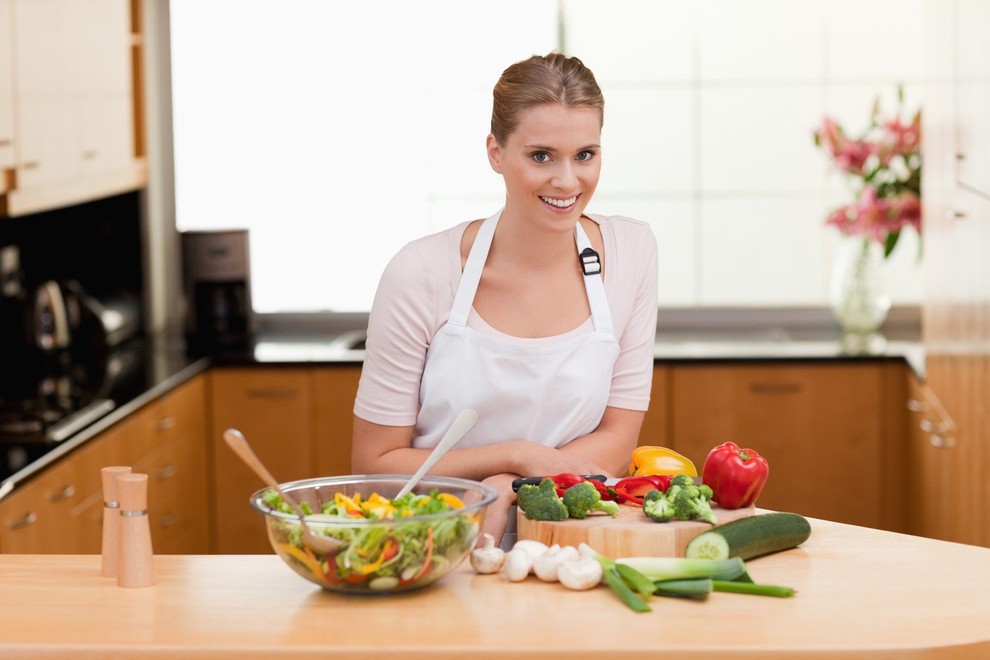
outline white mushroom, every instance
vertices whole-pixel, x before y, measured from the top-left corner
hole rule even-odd
[[[578,558],[578,550],[572,546],[567,546],[561,547],[555,544],[549,548],[549,550],[538,558],[534,563],[534,572],[539,579],[549,582],[554,582],[558,580],[558,568],[562,562]]]
[[[475,571],[481,574],[492,574],[497,572],[501,569],[505,559],[505,552],[494,545],[494,537],[490,534],[486,533],[484,536],[484,545],[473,550],[470,556],[470,564]]]
[[[562,562],[557,571],[559,581],[567,588],[575,590],[586,590],[597,586],[603,578],[603,570],[601,565],[594,557],[583,556]]]
[[[529,574],[533,563],[529,555],[523,550],[519,550],[513,549],[505,555],[502,571],[508,580],[512,582],[524,581]]]
[[[530,570],[532,573],[532,567],[537,559],[548,551],[549,547],[545,544],[534,540],[524,539],[515,542],[510,551],[522,551],[529,557],[531,569]]]

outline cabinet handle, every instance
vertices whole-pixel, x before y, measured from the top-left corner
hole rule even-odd
[[[21,519],[13,522],[9,525],[9,529],[13,531],[25,528],[37,522],[38,518],[36,514],[32,511],[28,511]]]
[[[170,415],[157,421],[155,424],[155,430],[161,432],[169,430],[176,426],[176,418]]]
[[[956,220],[961,220],[967,217],[965,212],[960,210],[954,209],[950,209],[946,211],[946,219],[951,221]]]
[[[799,393],[802,389],[801,383],[754,383],[750,385],[750,391],[757,394],[764,394],[779,395]]]
[[[909,411],[916,412],[922,412],[927,411],[929,407],[927,403],[921,400],[910,398],[912,399],[908,399],[906,406]]]
[[[173,526],[178,523],[179,517],[176,513],[170,512],[165,514],[160,517],[158,525],[160,529],[165,529]]]
[[[26,170],[30,170],[35,169],[39,167],[39,163],[36,161],[29,161],[21,164],[21,169]]]
[[[277,399],[289,399],[294,398],[298,395],[295,389],[266,389],[250,388],[245,391],[248,398]]]
[[[0,147],[7,147],[12,145],[12,140],[8,138],[2,138],[4,139],[0,139]]]
[[[932,434],[929,439],[931,445],[937,448],[951,448],[955,446],[955,438],[950,436],[946,437],[936,434]]]
[[[91,160],[95,158],[97,154],[95,150],[87,150],[82,152],[82,158],[85,160]]]
[[[956,160],[958,161],[962,161],[966,159],[966,157],[965,153],[961,152],[957,152],[955,155]]]
[[[53,503],[67,500],[75,494],[76,490],[74,486],[70,484],[68,484],[59,491],[51,495],[49,499]]]
[[[157,471],[156,471],[155,475],[158,480],[166,480],[174,476],[177,472],[177,468],[172,464],[168,464]]]

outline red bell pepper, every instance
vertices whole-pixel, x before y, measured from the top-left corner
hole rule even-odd
[[[664,492],[669,488],[671,477],[666,475],[646,475],[623,478],[612,487],[616,493],[616,499],[621,503],[629,503],[641,506],[646,495],[649,491],[655,489]]]
[[[708,455],[703,467],[702,481],[713,490],[713,499],[721,508],[734,509],[746,507],[754,504],[762,491],[769,474],[769,466],[766,460],[752,449],[742,449],[734,442],[727,442],[713,448]]]
[[[572,473],[563,473],[549,476],[556,486],[557,496],[563,497],[564,492],[572,486],[582,482],[589,481],[599,492],[603,500],[610,501],[615,499],[614,493],[609,490],[603,482],[594,479],[589,480],[580,475]]]

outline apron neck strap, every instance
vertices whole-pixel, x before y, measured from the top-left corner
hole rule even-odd
[[[501,209],[482,223],[467,259],[455,296],[448,320],[452,325],[467,326],[467,321],[502,210]],[[613,333],[612,321],[601,274],[601,264],[599,256],[591,246],[589,238],[579,222],[575,228],[575,240],[578,256],[585,274],[584,281],[595,331]]]

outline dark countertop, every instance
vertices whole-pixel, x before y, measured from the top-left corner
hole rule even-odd
[[[19,453],[16,468],[0,475],[0,500],[19,484],[149,402],[212,366],[248,366],[360,364],[364,357],[364,329],[337,328],[327,332],[302,331],[284,332],[259,331],[251,345],[243,349],[215,352],[211,355],[193,356],[187,354],[184,342],[164,340],[135,340],[116,350],[114,356],[125,368],[126,377],[117,382],[107,396],[114,404],[112,411],[56,445],[43,447],[34,446],[0,445],[0,450]],[[820,323],[776,317],[769,322],[765,315],[754,312],[747,315],[736,313],[726,322],[707,322],[701,326],[668,313],[659,327],[654,354],[657,364],[728,362],[816,362],[893,360],[906,362],[919,378],[924,379],[924,353],[920,331],[910,314],[907,322],[883,328],[885,336],[876,336],[863,343],[850,345],[836,329]]]

